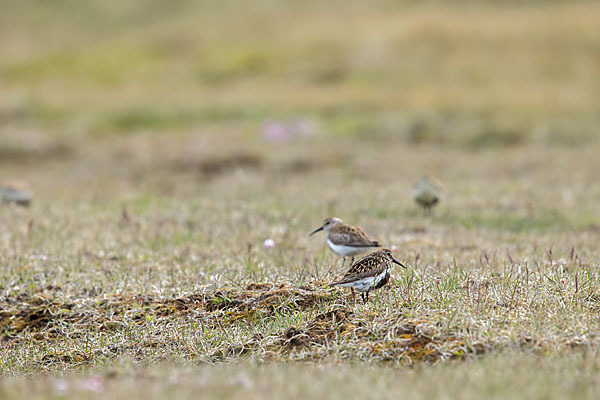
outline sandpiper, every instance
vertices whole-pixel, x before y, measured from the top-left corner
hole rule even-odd
[[[425,209],[426,212],[430,212],[433,206],[434,206],[440,201],[441,195],[441,190],[440,185],[427,177],[423,177],[418,181],[414,184],[412,191],[412,196],[416,203]]]
[[[13,203],[22,206],[28,206],[31,204],[33,195],[31,189],[30,185],[26,182],[22,181],[15,181],[11,182],[0,182],[0,203]]]
[[[392,252],[388,249],[381,249],[361,258],[353,264],[341,280],[340,280],[329,285],[350,288],[354,297],[354,289],[360,292],[363,300],[366,304],[368,300],[369,291],[380,288],[386,284],[389,280],[392,263],[396,263],[404,268],[407,268],[392,256]]]
[[[322,226],[312,232],[309,236],[323,230],[327,232],[326,240],[329,247],[336,254],[343,257],[343,266],[345,263],[345,258],[348,256],[352,257],[351,262],[354,262],[354,256],[365,252],[370,248],[381,246],[378,242],[370,239],[360,228],[346,224],[339,218],[333,217],[324,220]]]

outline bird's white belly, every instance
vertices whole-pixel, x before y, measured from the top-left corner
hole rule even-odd
[[[349,288],[353,288],[361,292],[365,292],[369,291],[373,286],[374,288],[375,277],[368,277],[356,281],[340,284],[339,285],[339,286]]]
[[[338,255],[343,257],[350,256],[354,256],[362,253],[366,251],[369,247],[356,247],[337,244],[332,243],[328,238],[327,243],[331,250]]]
[[[387,271],[385,271],[380,274],[376,276],[367,277],[362,279],[351,282],[340,284],[338,286],[349,288],[353,288],[360,292],[366,292],[370,290],[376,286],[385,276]]]

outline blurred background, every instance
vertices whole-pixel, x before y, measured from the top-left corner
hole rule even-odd
[[[197,201],[214,199],[235,207],[251,201],[315,210],[317,222],[330,213],[366,211],[381,219],[394,209],[406,210],[413,207],[409,188],[423,175],[433,176],[445,184],[445,205],[468,214],[487,209],[534,218],[541,224],[566,223],[572,226],[591,226],[597,217],[600,186],[597,181],[600,113],[600,4],[596,1],[290,1],[258,0],[250,2],[222,1],[95,0],[13,1],[0,1],[0,181],[20,181],[33,190],[35,203],[90,201],[95,203],[162,197]]]

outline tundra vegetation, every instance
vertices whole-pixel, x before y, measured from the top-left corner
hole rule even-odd
[[[123,399],[328,397],[333,398],[593,398],[600,388],[599,336],[600,286],[600,157],[596,156],[600,140],[600,3],[593,1],[300,2],[264,0],[250,2],[72,1],[0,2],[0,181],[23,180],[34,194],[31,205],[0,204],[0,398],[91,398],[102,395]],[[394,268],[390,284],[372,294],[368,303],[353,303],[347,290],[327,286],[342,275],[341,260],[309,233],[326,218],[336,216],[361,227],[409,268]],[[427,214],[413,202],[410,188],[425,174],[443,183],[442,201]]]

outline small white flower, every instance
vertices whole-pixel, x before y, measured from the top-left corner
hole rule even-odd
[[[275,246],[275,242],[274,240],[269,238],[270,239],[265,239],[263,243],[263,247],[269,249],[269,248],[273,248]]]
[[[391,251],[394,252],[396,252],[398,249],[396,245],[392,245],[391,247]]]

